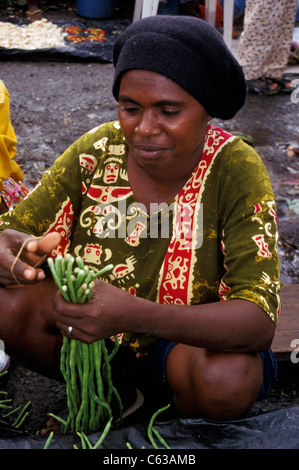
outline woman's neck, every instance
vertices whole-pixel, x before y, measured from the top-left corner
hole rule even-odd
[[[146,207],[149,214],[150,212],[150,203],[160,204],[163,203],[169,204],[184,186],[192,174],[193,170],[186,175],[178,174],[175,170],[162,172],[161,170],[157,171],[153,170],[149,171],[137,165],[134,160],[128,153],[127,168],[130,186],[138,203],[143,203]]]

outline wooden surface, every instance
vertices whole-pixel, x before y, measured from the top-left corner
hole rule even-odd
[[[278,361],[283,360],[291,360],[291,353],[296,349],[298,349],[296,356],[299,357],[299,288],[299,284],[292,284],[283,286],[281,293],[282,308],[273,342],[271,347]],[[295,344],[291,345],[292,341]]]

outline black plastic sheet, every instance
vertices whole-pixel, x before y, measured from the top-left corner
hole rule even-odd
[[[284,450],[299,449],[299,406],[294,406],[257,415],[238,420],[225,422],[215,422],[202,419],[175,419],[164,421],[156,420],[154,427],[165,440],[171,451],[182,450],[210,449],[214,450],[235,449],[280,449]],[[153,449],[147,435],[147,429],[148,423],[146,422],[127,426],[124,423],[121,427],[110,430],[99,449],[128,450],[128,443],[133,450],[149,450]],[[0,437],[0,449],[44,449],[46,438],[41,436],[34,437],[25,433],[12,436]],[[73,449],[75,444],[78,449],[82,449],[79,436],[73,433],[54,435],[48,449]],[[94,446],[100,437],[100,433],[86,433],[90,441]],[[158,448],[166,452],[164,448],[156,438]]]
[[[54,60],[92,62],[112,62],[112,52],[114,43],[123,30],[130,24],[126,21],[103,21],[93,20],[91,21],[75,21],[71,22],[57,21],[52,21],[52,23],[62,28],[72,27],[70,26],[80,27],[85,31],[89,28],[99,28],[105,30],[105,40],[101,42],[96,42],[86,41],[77,43],[65,41],[65,47],[34,49],[7,49],[0,46],[0,60],[22,60],[31,61]]]

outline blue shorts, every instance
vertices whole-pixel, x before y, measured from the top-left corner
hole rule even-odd
[[[158,344],[154,349],[146,358],[147,365],[151,370],[151,371],[160,382],[167,384],[166,367],[166,363],[168,355],[173,348],[178,343],[166,340],[160,340]],[[266,397],[269,393],[273,381],[277,375],[277,363],[274,355],[271,349],[259,353],[263,364],[263,382],[257,399],[259,400]]]

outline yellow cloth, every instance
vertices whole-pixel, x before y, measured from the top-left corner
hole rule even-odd
[[[16,154],[16,148],[15,146],[17,142],[16,136],[10,120],[10,101],[9,103],[10,96],[3,82],[0,79],[0,193],[3,188],[3,181],[10,177],[14,179],[17,182],[24,179],[24,175],[17,163],[13,160]]]

